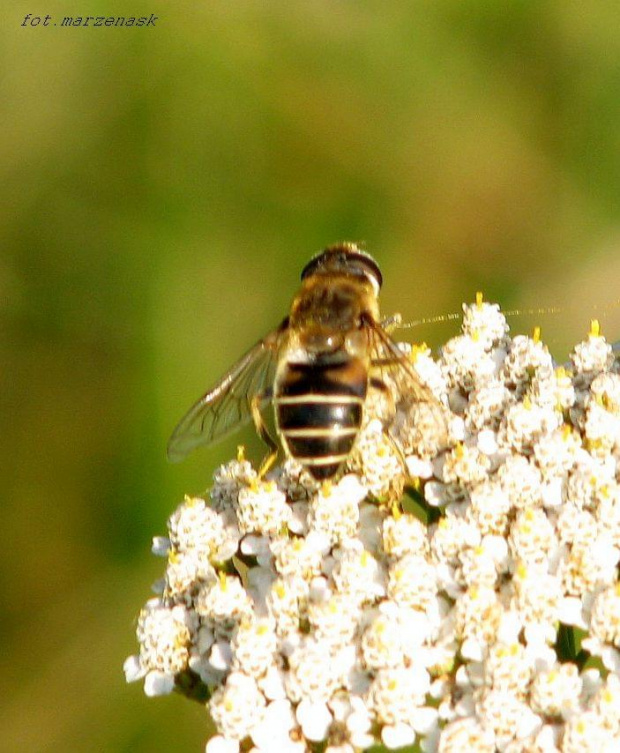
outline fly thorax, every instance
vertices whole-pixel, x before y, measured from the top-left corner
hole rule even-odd
[[[332,279],[325,276],[317,276],[305,281],[291,308],[290,321],[292,329],[304,331],[321,328],[325,330],[346,332],[359,326],[362,316],[368,308],[369,286],[361,282],[340,278]]]
[[[345,338],[344,333],[338,330],[327,329],[322,327],[310,327],[300,335],[300,342],[302,347],[306,349],[309,355],[309,359],[315,361],[322,358],[334,360],[342,360],[346,355],[343,349]]]

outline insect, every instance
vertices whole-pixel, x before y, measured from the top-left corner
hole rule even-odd
[[[276,460],[278,447],[267,431],[261,412],[271,402],[274,406],[276,430],[285,453],[298,461],[317,480],[331,479],[341,471],[354,446],[364,420],[366,401],[370,390],[377,389],[388,392],[387,384],[395,386],[414,403],[426,403],[432,408],[439,405],[432,393],[419,379],[410,361],[387,333],[394,320],[380,323],[378,296],[382,283],[382,274],[374,258],[354,244],[345,242],[328,248],[310,260],[301,273],[301,286],[293,300],[289,314],[276,329],[250,349],[189,411],[177,426],[168,444],[168,457],[173,461],[181,460],[195,448],[220,438],[251,418],[270,451],[259,470],[263,476]]]

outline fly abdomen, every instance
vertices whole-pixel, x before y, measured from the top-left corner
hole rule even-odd
[[[310,363],[288,363],[278,381],[274,398],[278,428],[285,448],[291,456],[299,461],[318,481],[333,477],[350,454],[361,425],[368,378],[366,366],[361,359],[347,357],[337,362],[330,361]]]

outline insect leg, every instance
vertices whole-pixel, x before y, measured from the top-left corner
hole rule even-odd
[[[407,469],[406,459],[401,446],[394,437],[389,430],[385,429],[384,433],[386,437],[391,444],[402,466],[403,471],[405,475],[408,475],[408,467]]]
[[[388,415],[393,418],[395,414],[396,408],[394,397],[390,389],[383,379],[379,376],[372,376],[372,370],[369,382],[371,388],[382,395],[388,406]]]
[[[370,377],[370,385],[375,389],[383,393],[387,400],[390,406],[390,414],[393,416],[395,412],[395,406],[393,396],[384,381],[380,377]],[[384,425],[383,433],[392,446],[403,468],[404,473],[407,474],[407,467],[405,457],[401,447],[390,431],[388,426]]]
[[[268,399],[270,390],[253,395],[251,402],[251,411],[256,430],[259,435],[268,448],[268,452],[261,464],[259,471],[259,477],[262,478],[266,475],[276,461],[278,452],[278,446],[269,433],[266,426],[260,411],[260,407],[261,403]]]

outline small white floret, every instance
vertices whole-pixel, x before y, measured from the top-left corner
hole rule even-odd
[[[410,725],[403,723],[398,723],[390,725],[385,725],[382,729],[381,734],[381,738],[383,742],[388,749],[392,749],[401,748],[413,744],[415,740],[415,733]]]
[[[146,675],[144,685],[144,691],[147,696],[153,697],[170,694],[174,688],[174,676],[170,674],[151,669]]]
[[[325,702],[314,702],[306,700],[302,700],[297,707],[296,712],[297,720],[301,726],[304,736],[308,739],[314,742],[319,742],[326,739],[328,731],[333,719],[332,715]]]
[[[216,735],[210,739],[205,748],[205,753],[239,753],[239,740],[227,739],[220,735]]]

